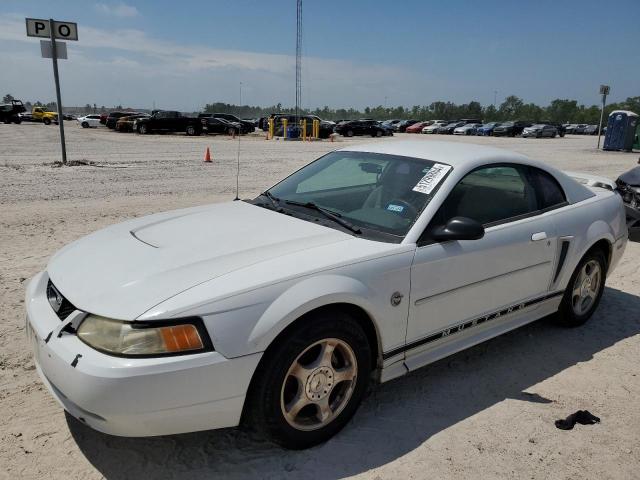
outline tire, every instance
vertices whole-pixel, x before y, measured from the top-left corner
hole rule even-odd
[[[382,132],[381,130],[377,130],[371,135],[374,137],[380,137],[382,136]]]
[[[354,132],[352,130],[348,130],[346,133],[347,138],[348,137],[352,137],[354,136]]]
[[[190,136],[194,136],[196,134],[195,127],[191,125],[188,125],[185,131],[186,135]]]
[[[228,130],[228,135],[233,136],[233,135],[237,135],[237,130],[234,128],[230,127]]]
[[[47,118],[44,118],[43,121],[44,125],[48,125],[47,126],[51,124],[51,119]]]
[[[591,317],[598,306],[603,292],[606,278],[606,261],[605,256],[601,250],[592,250],[583,257],[573,273],[569,282],[558,311],[557,324],[566,327],[576,327],[582,325]],[[592,285],[597,282],[596,287]],[[586,302],[587,298],[591,300]]]
[[[149,130],[147,125],[146,124],[142,124],[138,126],[137,130],[139,134],[143,134],[144,135],[149,133]]]
[[[88,122],[84,122],[81,124],[82,128],[89,128],[89,126]]]
[[[15,117],[13,121],[14,124],[21,124],[21,120],[22,121],[20,117]]]
[[[371,370],[371,350],[365,332],[351,316],[338,310],[329,310],[324,312],[312,313],[293,326],[268,348],[253,376],[243,416],[243,425],[269,437],[277,443],[289,449],[304,449],[326,441],[340,431],[349,421],[358,407],[366,391]],[[329,360],[323,355],[327,345],[334,345]],[[353,376],[350,380],[336,381],[338,375]],[[329,416],[323,420],[321,412]],[[293,409],[299,410],[292,415]]]

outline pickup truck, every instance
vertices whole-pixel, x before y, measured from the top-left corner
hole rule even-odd
[[[49,125],[52,123],[58,124],[58,114],[55,112],[47,111],[47,109],[43,107],[33,107],[31,114],[21,114],[21,121],[30,122],[35,122],[44,123],[45,125]]]
[[[26,110],[21,100],[11,100],[10,103],[0,105],[0,120],[6,124],[8,124],[12,122],[17,124],[21,123],[21,119],[20,114],[26,111]]]
[[[145,118],[139,118],[134,121],[133,129],[140,134],[147,134],[157,132],[184,132],[190,136],[202,134],[203,127],[200,119],[185,116],[176,111],[156,111],[152,116]]]

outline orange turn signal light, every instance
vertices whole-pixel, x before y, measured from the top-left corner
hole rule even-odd
[[[167,351],[170,352],[178,352],[188,350],[195,350],[203,348],[203,343],[196,327],[191,324],[185,324],[181,325],[163,327],[159,329]]]

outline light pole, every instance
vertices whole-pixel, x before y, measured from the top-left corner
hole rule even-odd
[[[602,103],[600,120],[598,128],[598,136],[597,149],[600,149],[600,143],[602,126],[606,101],[606,97],[610,91],[610,86],[606,85],[600,85],[600,93],[602,96]]]

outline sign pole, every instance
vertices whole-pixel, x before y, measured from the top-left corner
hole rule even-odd
[[[598,136],[597,149],[600,149],[600,145],[602,126],[606,101],[606,97],[610,90],[610,87],[607,85],[600,85],[600,92],[602,96],[602,103],[600,121],[598,128]]]
[[[52,53],[52,61],[55,84],[58,118],[61,142],[62,160],[63,165],[67,164],[66,148],[64,130],[64,120],[63,116],[59,80],[57,57],[57,50],[54,29],[54,20],[50,18],[49,22]]]

